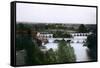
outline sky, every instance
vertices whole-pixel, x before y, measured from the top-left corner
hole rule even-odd
[[[96,24],[96,8],[94,7],[87,7],[71,6],[67,6],[51,5],[37,4],[21,3],[17,3],[16,12],[16,20],[17,22],[21,22],[25,23],[23,22],[31,23],[35,23],[33,22],[38,23],[58,23],[73,24]]]

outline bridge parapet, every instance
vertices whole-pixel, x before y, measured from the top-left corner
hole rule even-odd
[[[91,33],[69,33],[73,36],[87,36]]]

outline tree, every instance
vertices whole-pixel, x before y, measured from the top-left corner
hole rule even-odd
[[[65,32],[57,31],[52,35],[56,38],[60,38],[58,37],[63,38],[68,38],[72,37],[69,33]]]
[[[87,31],[87,27],[86,29],[85,25],[81,24],[78,29],[78,32],[82,33],[86,33]]]
[[[90,53],[90,57],[93,59],[91,60],[97,60],[97,41],[96,34],[94,33],[90,35],[87,37],[87,40],[85,46],[87,46],[90,50],[89,55]]]
[[[50,48],[46,53],[46,58],[45,58],[47,62],[47,64],[53,63],[57,63],[57,57],[56,59],[57,56],[55,50],[54,52],[52,48]]]
[[[75,56],[73,48],[68,44],[67,44],[65,40],[64,40],[60,41],[60,42],[58,46],[58,53],[57,51],[58,55],[58,62],[60,63],[71,62],[75,62]]]
[[[29,28],[29,25],[22,24],[18,24],[17,28],[18,26],[17,30],[20,30],[20,33],[17,33],[16,38],[16,51],[19,50],[25,50],[26,54],[25,61],[26,59],[26,65],[40,64],[46,63],[44,61],[44,53],[40,50],[39,46],[41,45],[41,42],[36,43],[38,42],[34,42],[32,41],[35,40],[36,41],[36,39],[32,37],[31,28]],[[38,45],[38,43],[39,43],[39,44]]]

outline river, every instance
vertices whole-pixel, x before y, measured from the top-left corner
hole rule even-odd
[[[84,45],[83,40],[85,42],[87,38],[87,36],[76,36],[72,38],[64,38],[66,40],[71,39],[72,41],[73,42],[69,44],[74,48],[74,52],[76,56],[76,62],[86,61],[90,61],[90,59],[88,55],[88,48],[86,46],[82,46]],[[61,40],[62,38],[48,38],[49,43],[48,43],[45,45],[43,46],[46,46],[47,49],[53,48],[51,49],[56,50],[58,46],[58,43],[54,43],[54,40]]]

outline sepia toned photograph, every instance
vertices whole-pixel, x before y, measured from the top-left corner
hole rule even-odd
[[[97,8],[96,6],[92,6],[66,5],[50,4],[32,3],[16,3],[16,26],[15,45],[16,65],[20,66],[25,65],[39,65],[58,64],[65,64],[72,63],[89,62],[96,62],[97,60],[97,21]]]

